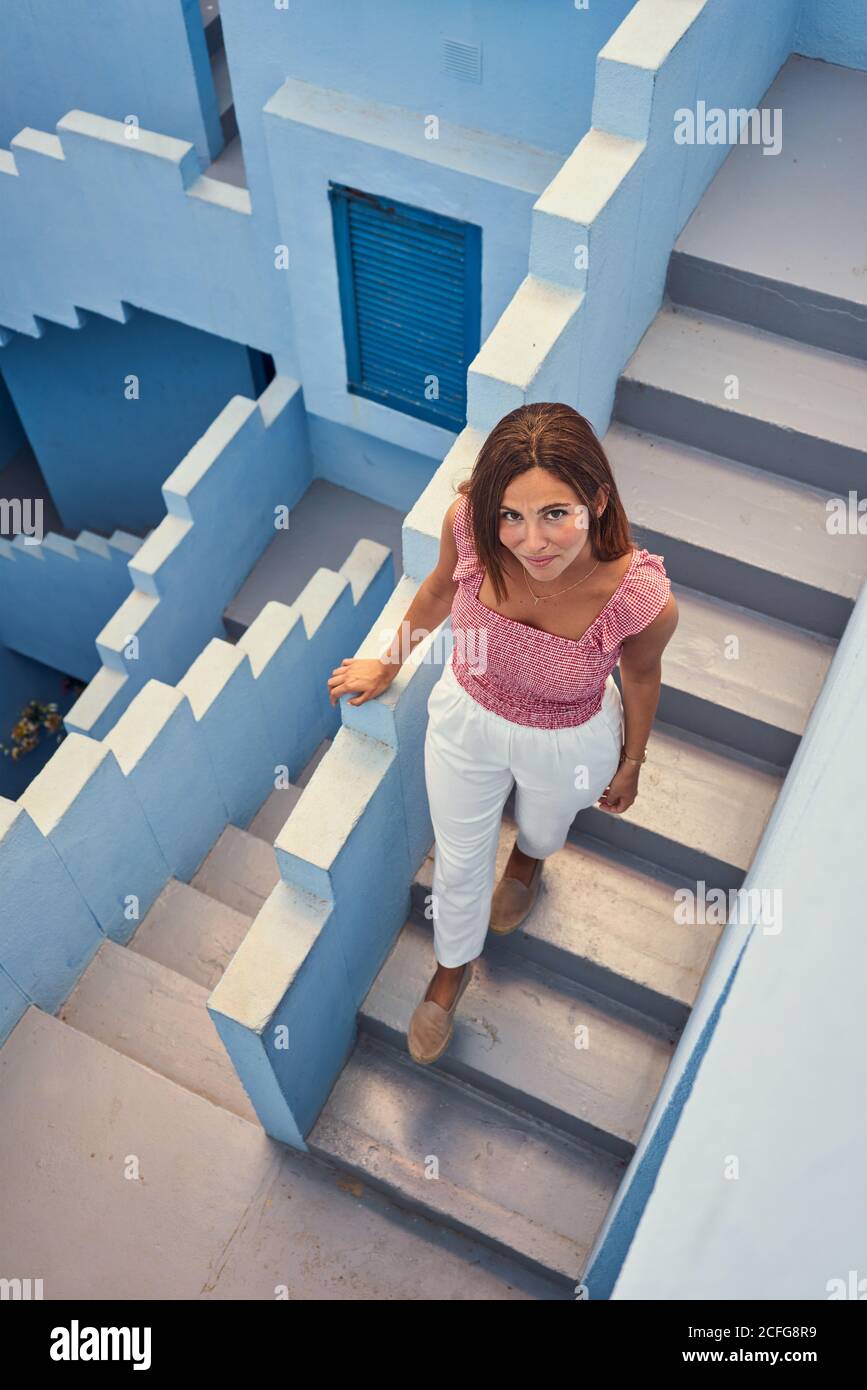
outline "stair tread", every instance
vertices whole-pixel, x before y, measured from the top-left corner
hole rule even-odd
[[[0,1126],[0,1228],[15,1271],[44,1278],[46,1297],[65,1299],[274,1299],[276,1285],[287,1285],[291,1299],[478,1299],[551,1298],[552,1288],[473,1241],[431,1239],[429,1223],[405,1213],[361,1183],[348,1183],[339,1172],[273,1141],[262,1129],[196,1095],[34,1006],[27,1010],[0,1051],[0,1110],[7,1122]],[[128,1174],[129,1154],[140,1161],[139,1177]]]
[[[301,796],[303,790],[301,786],[291,784],[287,787],[275,788],[257,812],[247,829],[249,833],[273,845],[282,828]]]
[[[104,537],[86,529],[80,531],[74,542],[81,550],[85,550],[101,558],[106,559],[110,558],[110,551],[108,541]]]
[[[221,1258],[252,1195],[274,1163],[264,1131],[190,1093],[110,1046],[33,1007],[26,1012],[0,1052],[0,1094],[9,1124],[0,1127],[4,1180],[2,1191],[4,1241],[21,1270],[37,1269],[54,1297],[200,1297],[204,1275]],[[141,1181],[124,1181],[124,1157],[137,1154],[141,1163]]]
[[[762,421],[860,451],[867,449],[867,362],[691,308],[666,304],[661,308],[623,372],[623,378],[712,405],[719,410]],[[739,378],[739,400],[725,399],[724,384],[733,372]]]
[[[748,869],[785,777],[749,758],[734,756],[708,739],[685,735],[658,720],[651,731],[647,746],[647,761],[642,770],[640,795],[621,817],[593,806],[578,813],[577,824],[588,833],[606,835],[604,821],[619,820],[744,872]]]
[[[741,563],[855,601],[867,568],[867,545],[863,536],[828,534],[825,492],[771,473],[614,422],[603,440],[627,513],[635,525]]]
[[[209,991],[214,988],[246,935],[252,919],[186,883],[172,877],[166,884],[128,943],[128,948],[151,959],[192,980]]]
[[[475,964],[474,976],[458,1005],[453,1036],[445,1053],[435,1065],[550,1122],[623,1155],[637,1140],[667,1068],[674,1043],[668,1034],[629,1010],[610,1004],[560,977],[524,963],[510,964],[482,955]],[[411,920],[407,922],[361,1006],[358,1019],[368,1029],[404,1048],[406,1032],[412,1013],[422,997],[434,969],[430,931]],[[592,1045],[580,1049],[575,1046],[575,1027],[587,1024]]]
[[[385,1186],[399,1201],[423,1208],[428,1214],[507,1248],[546,1271],[573,1282],[578,1278],[622,1176],[624,1160],[557,1133],[465,1087],[455,1085],[431,1068],[423,1068],[362,1036],[306,1140],[312,1150]],[[439,1161],[436,1179],[427,1176],[431,1155]]]
[[[195,1094],[257,1125],[257,1118],[206,1009],[209,991],[194,981],[145,956],[106,939],[96,953],[56,1016],[62,1021],[157,1072]]]
[[[675,583],[672,587],[678,605],[679,623],[662,659],[663,685],[798,735],[802,735],[836,650],[836,641]],[[727,640],[733,635],[738,639],[738,659],[725,657]]]
[[[687,926],[675,922],[674,883],[662,875],[642,871],[638,861],[628,862],[623,856],[607,855],[592,846],[567,841],[565,847],[546,858],[537,900],[518,932],[507,939],[510,946],[521,936],[528,942],[543,944],[593,964],[610,973],[691,1008],[721,930],[720,925],[699,923]],[[504,811],[497,853],[496,876],[499,881],[514,844],[517,826],[511,813]],[[433,852],[421,864],[415,879],[422,897],[431,892],[434,862]]]
[[[225,829],[191,880],[193,887],[250,918],[255,917],[264,902],[280,878],[279,870],[273,846],[257,836],[230,824]]]
[[[675,243],[675,254],[681,252],[787,284],[815,296],[832,295],[858,306],[867,305],[867,286],[863,272],[864,227],[867,216],[867,155],[862,137],[867,80],[863,71],[792,54],[783,64],[761,101],[761,108],[785,110],[785,155],[767,159],[758,143],[735,144],[727,154]]]
[[[115,530],[106,542],[108,546],[121,550],[130,555],[135,555],[143,543],[142,538],[122,530]]]

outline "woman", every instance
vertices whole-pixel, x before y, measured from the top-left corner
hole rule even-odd
[[[617,815],[632,806],[660,693],[661,655],[677,624],[677,610],[661,556],[635,547],[607,458],[588,420],[564,403],[536,403],[514,409],[492,430],[444,518],[437,566],[421,585],[394,640],[379,659],[345,659],[328,680],[331,702],[355,691],[355,706],[387,690],[414,645],[452,613],[453,653],[429,695],[424,770],[435,839],[432,903],[437,968],[407,1030],[409,1052],[421,1064],[436,1061],[449,1043],[457,1004],[469,981],[488,929],[504,935],[519,927],[536,901],[544,859],[563,847],[576,812],[592,804]],[[494,891],[495,864],[502,810],[514,780],[517,836],[500,883]],[[622,698],[611,672],[620,660]]]

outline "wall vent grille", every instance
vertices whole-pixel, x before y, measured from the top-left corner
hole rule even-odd
[[[479,45],[446,38],[443,44],[443,60],[444,70],[450,75],[460,80],[481,83],[481,49]]]

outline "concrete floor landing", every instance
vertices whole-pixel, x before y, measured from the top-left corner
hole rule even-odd
[[[315,479],[291,512],[288,529],[279,530],[224,613],[224,624],[230,640],[236,642],[268,602],[274,600],[289,605],[295,602],[305,586],[321,566],[338,571],[359,539],[365,538],[383,544],[392,551],[394,584],[398,583],[402,573],[402,529],[404,513],[360,494],[320,479]]]
[[[825,308],[829,319],[828,336],[808,338],[818,346],[867,358],[867,88],[867,72],[791,55],[757,106],[777,110],[783,145],[777,155],[766,155],[758,144],[734,146],[676,242],[672,260],[673,298],[678,300],[678,262],[698,262],[717,278],[720,303],[713,311],[740,318],[763,307],[754,300],[764,292],[773,321],[747,320],[775,332],[803,338],[803,308]]]

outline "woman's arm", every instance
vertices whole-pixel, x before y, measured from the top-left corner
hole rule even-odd
[[[393,681],[413,649],[445,619],[451,610],[457,585],[451,577],[459,559],[452,526],[452,518],[459,499],[455,499],[446,511],[441,529],[440,548],[437,564],[421,584],[402,620],[395,637],[376,658],[344,658],[328,680],[330,700],[332,706],[343,695],[352,692],[361,692],[348,703],[359,705],[382,694]]]
[[[667,602],[655,619],[640,632],[623,640],[620,659],[621,682],[624,714],[624,744],[621,764],[600,803],[600,808],[622,814],[634,801],[637,793],[641,763],[632,759],[641,759],[649,737],[658,704],[661,687],[661,656],[676,628],[679,614],[674,596],[670,594]]]

